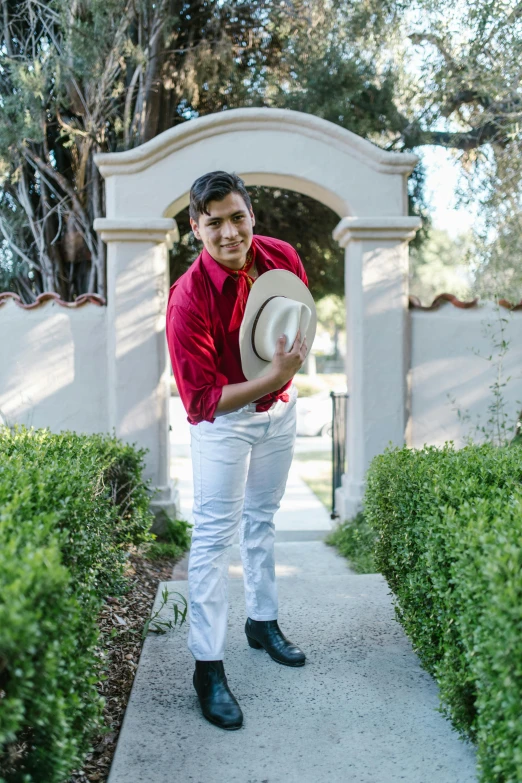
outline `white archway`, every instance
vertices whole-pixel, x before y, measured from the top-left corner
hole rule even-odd
[[[106,218],[95,220],[95,228],[108,244],[108,302],[109,344],[107,369],[110,393],[109,406],[110,425],[119,437],[149,449],[147,472],[158,492],[156,505],[170,505],[168,414],[168,370],[165,334],[165,313],[168,290],[167,244],[175,237],[176,225],[172,217],[187,205],[190,186],[198,176],[216,169],[236,171],[247,183],[292,189],[312,197],[332,208],[341,219],[333,235],[346,250],[347,374],[350,397],[347,438],[348,468],[336,506],[348,517],[360,507],[366,470],[371,458],[391,442],[399,444],[405,442],[407,402],[407,244],[421,223],[418,218],[407,217],[407,178],[418,160],[415,155],[386,152],[350,132],[314,116],[278,109],[238,109],[197,119],[171,129],[132,151],[96,155],[95,160],[106,182]]]

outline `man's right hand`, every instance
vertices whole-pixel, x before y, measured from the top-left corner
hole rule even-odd
[[[301,333],[299,329],[291,351],[285,352],[286,336],[278,338],[276,350],[272,362],[274,375],[280,383],[278,388],[283,386],[294,377],[303,364],[307,354],[307,347],[306,336],[301,341]]]
[[[216,409],[215,415],[221,415],[237,410],[247,404],[255,401],[270,393],[276,392],[292,379],[302,365],[307,353],[306,338],[302,340],[299,331],[290,352],[285,351],[286,336],[279,338],[276,350],[271,365],[271,370],[260,378],[235,384],[228,384],[223,387],[221,397]]]

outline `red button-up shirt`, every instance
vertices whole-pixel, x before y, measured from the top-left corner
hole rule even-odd
[[[166,316],[167,339],[175,380],[190,423],[196,424],[204,420],[213,422],[224,385],[247,381],[242,371],[239,346],[239,329],[228,331],[237,292],[237,279],[215,261],[205,249],[188,269],[173,285],[170,290]],[[252,245],[258,276],[271,269],[286,269],[297,275],[304,283],[308,284],[306,273],[297,252],[290,244],[273,238],[254,235]],[[285,391],[291,385],[291,380],[284,387],[257,400],[256,411],[266,411],[277,398],[289,401]]]

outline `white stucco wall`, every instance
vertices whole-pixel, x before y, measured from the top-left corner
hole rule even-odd
[[[77,309],[66,309],[50,301],[33,310],[24,310],[11,300],[0,307],[0,413],[8,424],[22,423],[28,426],[47,427],[56,432],[67,429],[88,433],[108,431],[107,308],[89,304]],[[506,318],[506,338],[510,343],[505,360],[503,380],[511,377],[503,391],[511,424],[522,407],[522,312],[511,312],[488,303],[466,311],[447,304],[434,312],[410,310],[411,358],[409,377],[411,405],[408,427],[408,443],[418,449],[425,444],[441,445],[451,439],[461,447],[478,424],[486,424],[493,396],[489,387],[495,380],[497,369],[495,362],[483,358],[499,352],[492,346],[499,317]],[[457,410],[470,415],[470,422],[461,422]]]
[[[515,423],[517,413],[522,407],[522,312],[511,312],[490,302],[471,309],[459,309],[448,303],[438,310],[429,312],[416,310],[410,311],[411,341],[411,413],[408,442],[415,448],[420,448],[425,444],[440,445],[452,439],[458,447],[464,445],[468,435],[473,434],[475,439],[480,439],[475,430],[477,424],[485,424],[490,416],[488,406],[493,400],[493,394],[489,387],[494,383],[497,370],[495,358],[499,354],[493,343],[498,341],[499,318],[507,318],[505,338],[510,341],[504,364],[503,380],[511,379],[502,391],[510,424]],[[460,422],[457,409],[470,415],[470,422]],[[482,358],[493,355],[492,362]]]
[[[104,432],[108,431],[107,401],[106,308],[91,304],[76,308],[65,308],[53,301],[46,301],[33,310],[26,310],[17,305],[14,300],[9,300],[0,307],[0,414],[7,425],[22,424],[38,428],[48,427],[55,432],[71,429],[83,433]]]

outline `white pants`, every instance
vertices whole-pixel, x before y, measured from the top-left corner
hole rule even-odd
[[[272,620],[278,618],[278,606],[274,552],[275,530],[273,519],[284,493],[295,442],[297,389],[292,385],[288,404],[278,400],[267,412],[255,412],[255,404],[250,404],[237,411],[216,418],[214,422],[202,422],[191,427],[191,444],[194,486],[194,525],[189,560],[189,648],[196,660],[222,660],[224,656],[228,610],[228,569],[230,549],[236,531],[240,526],[240,547],[243,566],[246,608],[247,616],[255,620]]]

